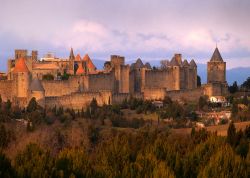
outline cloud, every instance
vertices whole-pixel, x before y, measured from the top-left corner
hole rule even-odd
[[[220,50],[225,59],[231,59],[244,58],[243,62],[250,59],[250,26],[249,19],[250,13],[249,9],[250,5],[250,1],[244,0],[239,1],[229,0],[213,0],[207,1],[191,0],[157,0],[153,1],[147,0],[119,0],[100,1],[94,0],[57,0],[53,1],[47,0],[27,0],[21,2],[13,0],[2,0],[0,10],[0,46],[2,51],[8,53],[16,48],[27,48],[31,49],[36,48],[43,54],[48,50],[57,52],[59,56],[68,55],[69,48],[72,47],[78,52],[83,53],[91,53],[92,57],[106,58],[111,54],[120,54],[132,59],[139,57],[151,60],[165,58],[169,58],[176,52],[183,53],[183,57],[199,59],[199,62],[206,62],[211,56],[217,42]],[[234,61],[233,65],[238,64]]]

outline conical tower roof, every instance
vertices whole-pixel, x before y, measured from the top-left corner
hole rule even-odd
[[[144,66],[148,69],[152,69],[152,68],[150,64],[150,63],[147,62],[147,64],[146,62]]]
[[[136,61],[135,66],[137,68],[142,68],[144,65],[141,59],[139,57]]]
[[[193,67],[191,68],[197,67],[197,66],[194,60],[192,59],[190,63],[190,67]]]
[[[84,71],[82,64],[80,63],[76,72],[76,75],[80,75],[85,73],[85,69]]]
[[[183,65],[184,67],[188,67],[189,65],[187,60],[186,59],[183,61]]]
[[[30,88],[31,91],[45,91],[40,81],[40,80],[37,79],[39,78],[34,78],[31,83]]]
[[[23,72],[29,72],[29,71],[25,62],[25,59],[23,58],[21,58],[17,60],[15,66],[14,70],[13,71],[14,73]]]
[[[216,48],[212,56],[210,61],[213,62],[223,62],[223,60],[219,51],[217,47]]]

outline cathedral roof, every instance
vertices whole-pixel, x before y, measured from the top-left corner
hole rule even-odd
[[[88,69],[91,70],[96,70],[96,68],[89,56],[90,55],[86,54],[83,59],[83,61],[85,61]]]
[[[197,67],[197,66],[194,60],[192,59],[190,63],[190,67]]]
[[[40,81],[36,78],[34,79],[33,79],[30,86],[30,90],[33,91],[45,91]]]
[[[80,75],[85,73],[85,72],[83,68],[81,63],[80,63],[76,72],[77,75]]]
[[[75,56],[75,61],[81,61],[81,57],[78,53],[76,57]]]
[[[212,56],[210,61],[213,62],[223,62],[223,60],[219,51],[217,47],[216,48]]]
[[[26,64],[25,63],[25,59],[23,58],[21,58],[17,60],[15,66],[14,70],[13,71],[14,73],[23,72],[29,72],[29,71]]]

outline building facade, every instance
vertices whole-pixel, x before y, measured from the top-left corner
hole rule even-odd
[[[15,57],[8,60],[8,65],[7,80],[0,80],[0,93],[3,101],[9,100],[22,107],[26,106],[31,98],[34,96],[42,107],[50,107],[59,106],[77,109],[85,108],[94,97],[100,105],[104,104],[121,103],[124,99],[132,96],[152,100],[160,100],[169,95],[173,100],[198,100],[200,96],[206,95],[211,96],[223,96],[227,94],[226,70],[226,64],[223,60],[219,52],[218,48],[216,48],[212,57],[208,64],[208,83],[197,88],[197,66],[194,60],[188,61],[182,59],[182,54],[175,54],[173,58],[169,61],[165,61],[165,65],[160,68],[151,67],[149,63],[143,63],[141,59],[136,60],[136,62],[130,65],[126,65],[124,57],[116,55],[111,55],[111,59],[105,62],[103,70],[98,70],[90,58],[87,54],[83,57],[79,55],[74,55],[73,49],[70,50],[70,56],[66,59],[62,59],[56,58],[52,55],[48,55],[40,60],[37,59],[38,54],[37,51],[32,51],[30,56],[27,50],[15,50]],[[61,76],[65,74],[69,75],[69,78],[65,80]],[[53,76],[49,80],[43,76]]]

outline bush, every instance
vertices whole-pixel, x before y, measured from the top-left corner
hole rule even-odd
[[[54,80],[54,76],[51,74],[46,74],[44,75],[43,75],[42,79],[45,80]]]

